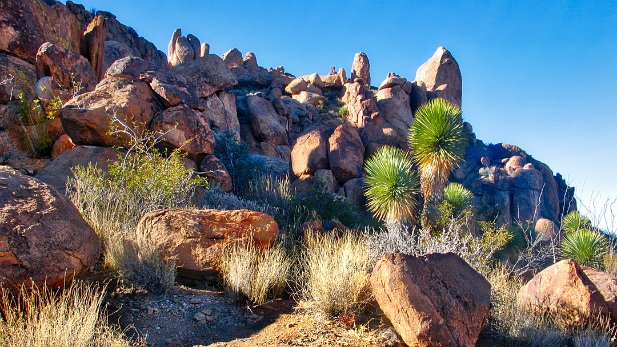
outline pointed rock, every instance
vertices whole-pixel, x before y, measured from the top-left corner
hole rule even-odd
[[[364,85],[369,86],[371,85],[370,69],[370,65],[368,57],[364,52],[360,52],[355,54],[351,72],[352,73],[351,78],[352,83],[357,79],[362,79]]]
[[[80,53],[89,60],[98,82],[103,78],[105,51],[105,42],[107,31],[107,22],[104,16],[99,15],[94,17],[94,18],[88,25],[80,41]]]
[[[429,95],[429,99],[442,98],[460,107],[462,103],[462,78],[458,63],[447,49],[443,47],[439,47],[431,58],[427,61],[417,70],[415,80],[423,82]]]

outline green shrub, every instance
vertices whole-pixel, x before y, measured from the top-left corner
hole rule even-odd
[[[346,118],[348,115],[349,114],[348,107],[347,105],[342,105],[344,106],[340,107],[338,112],[339,114],[342,118]]]
[[[568,259],[572,259],[580,265],[593,267],[598,269],[602,269],[604,264],[604,256],[609,252],[609,243],[605,236],[602,235],[598,232],[587,229],[579,229],[568,234],[567,234],[561,244],[562,257]]]
[[[561,226],[564,233],[566,235],[573,233],[581,229],[591,229],[592,225],[591,221],[586,217],[582,215],[577,211],[572,211],[565,216],[564,215]]]
[[[458,216],[462,214],[466,211],[468,211],[472,209],[473,194],[466,188],[462,184],[458,183],[449,183],[444,190],[444,201],[448,202],[452,206],[454,210],[454,214]]]
[[[105,265],[117,274],[124,281],[156,292],[163,291],[172,285],[175,275],[175,265],[160,256],[160,252],[136,232],[135,228],[138,222],[145,213],[155,210],[169,208],[185,208],[192,207],[192,199],[197,186],[207,184],[203,178],[193,177],[193,171],[184,167],[180,151],[174,151],[168,156],[161,155],[152,144],[152,134],[147,134],[134,140],[133,152],[118,157],[116,161],[110,164],[108,173],[93,165],[72,168],[73,176],[67,182],[67,193],[86,220],[103,240]]]
[[[385,146],[368,159],[365,165],[366,179],[365,193],[368,201],[368,208],[377,219],[396,222],[412,219],[418,204],[417,196],[419,192],[418,185],[418,179],[414,169],[412,161],[408,154],[397,148]]]

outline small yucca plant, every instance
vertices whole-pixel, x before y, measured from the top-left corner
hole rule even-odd
[[[393,222],[398,222],[412,218],[418,203],[417,196],[419,192],[418,185],[418,178],[413,167],[413,162],[407,153],[397,148],[384,146],[365,163],[366,181],[365,195],[368,201],[368,208],[377,219]]]
[[[592,225],[591,221],[586,217],[582,215],[577,211],[572,211],[563,217],[562,224],[562,229],[566,235],[573,233],[581,229],[591,229]]]
[[[420,181],[424,197],[427,201],[436,194],[440,194],[447,183],[449,175],[457,163],[463,159],[467,142],[467,135],[464,129],[462,113],[457,106],[439,98],[431,101],[420,107],[417,111],[409,133],[409,144],[414,155],[414,159],[420,170]]]
[[[473,194],[466,188],[462,184],[458,183],[449,183],[444,190],[444,200],[448,202],[453,208],[456,215],[459,215],[463,212],[470,209],[472,205]]]
[[[600,269],[603,269],[604,256],[609,252],[609,243],[607,239],[598,232],[582,228],[566,235],[565,239],[561,242],[561,249],[563,258],[572,259],[580,265],[588,266]]]

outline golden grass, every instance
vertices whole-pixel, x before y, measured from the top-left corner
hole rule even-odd
[[[139,341],[132,343],[128,341],[118,329],[109,326],[105,317],[101,312],[104,296],[104,290],[79,282],[75,282],[66,288],[56,293],[46,287],[27,289],[23,288],[17,295],[13,295],[4,288],[0,294],[0,347],[47,347],[51,346],[60,347],[122,347],[136,345]]]

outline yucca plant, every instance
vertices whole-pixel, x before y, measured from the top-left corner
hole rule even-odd
[[[572,211],[563,217],[562,224],[562,229],[565,235],[573,233],[581,229],[591,229],[592,225],[591,221],[586,217],[582,215],[577,211]]]
[[[598,232],[583,228],[581,228],[571,233],[567,234],[561,244],[561,249],[563,258],[568,259],[572,259],[580,265],[593,267],[601,270],[603,266],[604,256],[609,252],[609,242],[603,235]]]
[[[413,167],[413,163],[409,155],[400,149],[388,146],[384,146],[371,157],[367,161],[365,165],[366,179],[365,195],[368,201],[368,208],[376,218],[388,222],[400,222],[405,220],[412,219],[418,203],[417,196],[419,192],[418,185],[418,178]]]
[[[457,106],[439,98],[431,101],[420,107],[417,111],[409,133],[409,144],[414,156],[414,160],[419,167],[421,188],[426,201],[442,193],[450,173],[457,163],[463,159],[467,142],[467,135],[463,126],[463,119],[461,111]]]
[[[466,188],[462,184],[458,183],[449,183],[444,190],[444,201],[448,202],[453,208],[455,215],[459,215],[465,211],[470,209],[472,205],[473,194]]]

